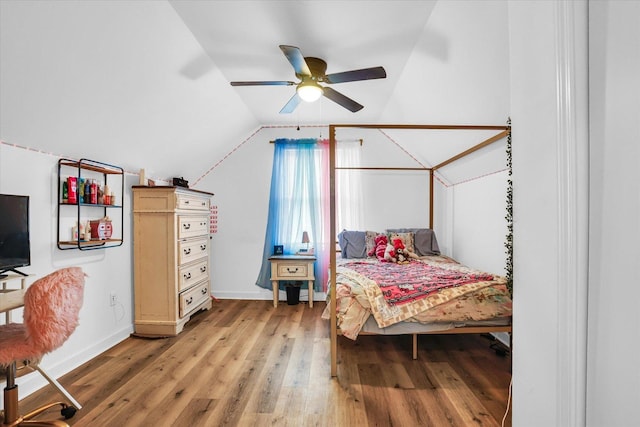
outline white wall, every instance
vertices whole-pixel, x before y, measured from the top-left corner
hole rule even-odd
[[[87,275],[83,305],[80,315],[80,325],[67,342],[59,349],[45,356],[41,365],[56,378],[101,353],[129,336],[132,331],[132,284],[131,207],[131,198],[128,190],[124,196],[124,245],[115,248],[82,252],[78,250],[59,250],[56,245],[57,174],[57,157],[0,143],[0,193],[30,195],[30,225],[31,265],[20,270],[31,275],[27,280],[27,284],[57,269],[69,266],[80,266]],[[34,374],[18,378],[22,397],[47,383],[42,377]],[[109,293],[115,293],[119,302],[113,307],[109,305]],[[138,178],[134,176],[126,176],[125,188],[129,188]],[[16,311],[12,320],[20,321],[21,311]],[[68,226],[63,231],[71,232]]]
[[[640,313],[637,306],[640,299],[640,273],[637,266],[640,255],[640,248],[637,242],[640,235],[640,66],[640,2],[618,1],[591,1],[589,5],[590,43],[590,69],[591,167],[590,182],[591,188],[589,248],[590,252],[587,408],[587,425],[621,427],[637,424],[637,406],[640,401]]]
[[[506,208],[507,172],[500,172],[471,181],[459,184],[451,188],[453,209],[452,216],[453,249],[451,254],[454,258],[462,261],[468,266],[498,274],[505,275],[506,254],[504,245],[507,233]]]
[[[557,124],[555,104],[556,97],[553,19],[555,15],[553,2],[519,2],[510,4],[509,10],[513,139],[514,221],[514,289],[513,426],[557,426],[556,416],[558,412],[557,355],[557,314],[560,309],[556,298],[558,283],[558,250],[557,197],[556,130]]]

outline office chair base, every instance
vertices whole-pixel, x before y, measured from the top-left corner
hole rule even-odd
[[[4,388],[4,396],[5,408],[2,412],[2,416],[3,422],[2,427],[10,427],[29,426],[33,427],[40,426],[69,427],[67,423],[61,420],[37,420],[31,419],[54,407],[61,406],[61,415],[68,419],[74,416],[77,409],[63,402],[55,402],[44,405],[22,416],[18,414],[18,386]]]

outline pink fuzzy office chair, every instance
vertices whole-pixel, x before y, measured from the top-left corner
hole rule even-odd
[[[18,387],[15,383],[16,367],[18,363],[28,366],[36,364],[43,355],[56,349],[64,343],[75,329],[78,323],[78,316],[83,301],[84,279],[85,275],[80,267],[71,267],[58,270],[34,282],[25,292],[23,324],[12,323],[0,326],[0,371],[4,369],[7,383],[4,392],[4,415],[3,426],[40,425],[69,426],[61,420],[39,421],[30,419],[59,404],[62,408],[61,413],[67,419],[75,415],[76,409],[63,402],[56,402],[45,405],[23,416],[18,415]]]

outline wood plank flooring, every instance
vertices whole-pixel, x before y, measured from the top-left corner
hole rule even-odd
[[[325,305],[322,301],[309,308],[307,304],[272,306],[272,301],[214,300],[213,310],[195,315],[178,337],[159,339],[130,338],[59,379],[61,383],[84,407],[68,422],[75,426],[252,426],[500,426],[506,409],[510,377],[510,358],[497,355],[488,338],[480,335],[419,336],[419,360],[411,360],[411,336],[361,336],[354,342],[343,337],[338,338],[338,378],[330,378],[329,323],[320,317]],[[52,387],[48,386],[21,401],[20,408],[23,413],[41,404],[61,398]],[[56,410],[41,418],[54,418],[60,415]],[[504,425],[511,426],[510,412]]]

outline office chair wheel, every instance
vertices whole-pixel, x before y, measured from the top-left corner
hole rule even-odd
[[[64,416],[65,419],[69,419],[73,417],[76,414],[77,410],[74,406],[66,406],[61,409],[61,415]]]

